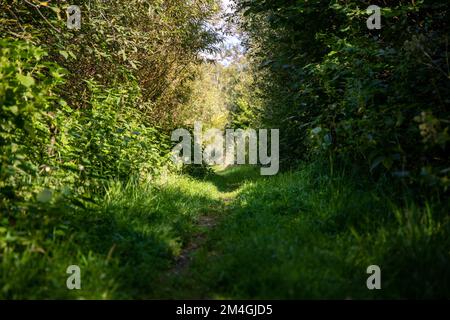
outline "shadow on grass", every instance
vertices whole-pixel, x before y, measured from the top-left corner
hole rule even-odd
[[[179,279],[174,297],[182,299],[340,299],[400,299],[411,298],[432,299],[448,297],[450,291],[449,256],[450,226],[447,219],[442,220],[442,213],[449,211],[437,206],[424,208],[411,202],[406,206],[393,205],[385,195],[389,187],[384,184],[376,185],[357,176],[338,174],[333,177],[328,176],[327,171],[311,165],[297,172],[284,174],[269,180],[260,180],[239,190],[240,195],[224,221],[209,235],[208,242],[197,253],[187,276]],[[383,281],[383,290],[368,290],[366,284],[368,276],[365,269],[372,264],[379,265],[390,278]],[[234,173],[230,172],[231,181]]]
[[[117,191],[109,203],[94,211],[84,211],[64,217],[74,229],[74,251],[79,252],[78,256],[92,255],[98,261],[91,261],[82,268],[92,281],[90,284],[87,279],[83,284],[87,291],[92,291],[92,297],[98,297],[99,293],[108,289],[108,282],[100,280],[102,276],[113,279],[115,289],[111,291],[110,298],[128,299],[133,298],[158,298],[172,295],[177,285],[163,275],[173,266],[175,258],[189,241],[199,231],[195,220],[202,215],[223,208],[223,202],[211,195],[208,183],[216,187],[219,192],[231,192],[236,190],[247,181],[255,181],[261,178],[258,166],[234,166],[222,170],[218,169],[202,178],[195,178],[199,183],[191,182],[187,189],[178,184],[142,190],[126,189]],[[66,293],[62,292],[56,295],[64,297]],[[206,186],[200,182],[207,182]],[[196,192],[191,189],[198,188]],[[79,296],[84,296],[81,291]]]
[[[98,248],[99,252],[106,254],[115,245],[113,256],[116,260],[118,267],[116,271],[117,289],[114,298],[156,298],[160,297],[167,284],[160,281],[162,275],[171,268],[176,257],[197,231],[196,221],[197,217],[220,205],[220,202],[209,197],[207,193],[200,195],[187,194],[176,188],[162,188],[159,192],[157,201],[149,202],[137,200],[129,207],[121,203],[106,209],[106,216],[112,216],[114,219],[98,230],[91,230],[98,235],[88,246]]]
[[[205,176],[202,180],[211,182],[215,185],[220,192],[232,192],[236,190],[240,187],[246,182],[255,181],[262,178],[260,171],[258,166],[241,165],[243,166],[231,166],[224,169],[217,169],[212,173]]]
[[[38,215],[48,217],[45,225],[39,220],[31,228],[36,231],[35,242],[40,244],[43,253],[23,252],[21,256],[5,256],[5,263],[0,268],[0,273],[5,272],[2,278],[7,280],[8,290],[0,295],[5,298],[68,299],[108,299],[159,298],[167,285],[160,281],[161,276],[171,268],[182,248],[198,231],[196,220],[201,215],[223,204],[212,196],[208,184],[198,184],[186,179],[167,186],[139,187],[119,187],[97,207],[88,209],[72,208],[65,203],[60,203]],[[70,265],[80,265],[82,277],[82,290],[68,290],[66,286],[66,268]]]

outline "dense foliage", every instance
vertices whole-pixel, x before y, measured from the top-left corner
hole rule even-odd
[[[215,1],[201,1],[191,6],[183,2],[143,1],[76,1],[71,4],[80,5],[82,17],[80,30],[68,30],[67,25],[66,9],[68,5],[65,1],[45,2],[21,1],[1,1],[1,75],[0,92],[2,121],[0,146],[2,150],[1,174],[2,192],[6,197],[2,204],[8,199],[29,198],[30,194],[23,193],[26,184],[32,184],[40,179],[52,187],[73,186],[82,194],[101,187],[103,182],[113,178],[126,179],[132,176],[145,177],[158,174],[168,164],[166,160],[170,145],[167,134],[174,125],[182,123],[182,109],[189,102],[192,81],[198,72],[198,66],[201,62],[201,53],[211,51],[219,37],[206,23],[218,11]]]
[[[29,286],[35,276],[52,265],[55,271],[69,264],[72,256],[89,254],[89,245],[80,230],[80,224],[89,221],[84,214],[91,212],[94,220],[101,208],[115,181],[131,187],[134,183],[155,181],[174,169],[169,157],[172,144],[169,134],[174,127],[186,121],[186,109],[192,98],[193,83],[199,74],[204,54],[213,52],[219,36],[208,23],[218,11],[218,3],[212,0],[184,1],[107,1],[99,0],[70,2],[81,7],[81,29],[68,29],[67,24],[67,1],[0,0],[0,268],[2,275],[0,283],[0,297],[13,297],[18,295],[18,289]],[[104,226],[117,232],[111,232],[111,237],[118,237],[117,224],[108,219]],[[77,244],[69,255],[67,245],[69,235]],[[154,249],[155,255],[167,255],[167,251]],[[22,278],[18,275],[31,268],[35,269]],[[116,242],[127,243],[131,234]],[[71,219],[76,211],[78,218]]]
[[[393,177],[399,177],[410,183],[423,182],[444,191],[448,190],[450,166],[448,155],[449,135],[450,73],[448,41],[449,33],[449,1],[301,1],[272,1],[238,0],[237,4],[241,14],[241,27],[246,37],[246,44],[254,73],[255,82],[250,90],[263,102],[253,105],[251,118],[267,127],[281,128],[281,159],[285,159],[285,167],[304,159],[313,159],[318,155],[348,161],[375,174],[385,173]],[[382,9],[382,30],[369,30],[366,25],[367,15],[366,8],[370,5],[379,5]]]
[[[217,0],[76,0],[70,1],[0,0],[0,299],[35,298],[397,298],[449,298],[450,226],[449,208],[450,164],[448,155],[450,87],[448,1],[410,0],[382,1],[234,0],[237,11],[230,16],[242,34],[244,46],[222,43],[225,28]],[[171,130],[182,127],[192,129],[195,121],[201,121],[204,128],[280,128],[280,158],[284,171],[276,177],[262,177],[254,166],[212,167],[202,164],[179,167],[170,162]],[[374,3],[382,7],[382,30],[368,30],[366,8]],[[373,264],[381,266],[383,290],[368,290],[366,267]],[[66,267],[75,264],[82,269],[82,290],[68,290]],[[81,29],[67,29],[66,9],[70,4],[81,7]],[[222,64],[211,63],[218,55],[221,50]]]

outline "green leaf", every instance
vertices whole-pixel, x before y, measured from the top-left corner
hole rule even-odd
[[[317,127],[313,129],[312,128],[311,133],[314,135],[318,135],[322,130],[322,128],[321,127]]]
[[[18,81],[23,85],[26,87],[30,87],[34,85],[35,83],[35,82],[34,78],[29,75],[25,75],[27,76],[21,74],[17,74],[16,76]]]
[[[393,159],[391,158],[384,158],[382,162],[384,167],[389,170],[390,170],[393,164]]]
[[[69,55],[69,53],[67,51],[61,50],[58,52],[66,59],[68,59]]]
[[[71,51],[68,51],[68,55],[69,54],[71,58],[76,59],[76,55]]]
[[[37,196],[37,201],[41,202],[42,203],[46,203],[50,201],[52,197],[52,191],[48,189],[43,189]]]
[[[19,111],[18,107],[15,105],[13,106],[12,106],[9,108],[11,112],[15,115],[18,115]]]
[[[380,156],[376,158],[371,164],[370,168],[371,172],[373,170],[384,161],[385,157],[384,156]]]

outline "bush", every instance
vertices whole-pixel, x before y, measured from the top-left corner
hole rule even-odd
[[[303,159],[330,158],[351,162],[373,174],[404,178],[405,183],[417,186],[422,184],[445,193],[449,186],[449,160],[447,156],[449,139],[449,101],[450,84],[448,70],[449,53],[447,47],[449,28],[448,20],[449,5],[447,1],[391,1],[388,5],[384,2],[338,1],[279,1],[263,2],[244,0],[238,1],[243,18],[241,26],[247,37],[247,43],[258,90],[253,90],[263,101],[262,106],[255,106],[254,115],[265,127],[280,128],[281,158],[285,158],[284,169]],[[365,11],[369,4],[382,6],[382,30],[367,30]]]

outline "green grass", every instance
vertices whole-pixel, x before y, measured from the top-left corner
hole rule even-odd
[[[381,182],[376,184],[348,174],[329,176],[322,166],[313,165],[304,168],[297,172],[282,174],[276,177],[247,183],[241,188],[237,199],[232,205],[231,212],[218,228],[212,232],[208,243],[198,254],[189,275],[189,285],[179,281],[181,297],[220,298],[303,299],[344,298],[433,298],[450,296],[450,256],[449,219],[440,203],[418,207],[405,195],[402,205],[393,202],[394,187]],[[366,286],[366,269],[371,264],[379,265],[382,273],[382,290],[368,290]],[[181,290],[186,284],[190,290]]]
[[[140,298],[153,297],[160,288],[155,287],[162,273],[170,268],[174,259],[192,235],[197,232],[196,221],[200,215],[214,209],[220,208],[219,193],[212,183],[198,181],[187,177],[173,176],[156,184],[130,184],[123,186],[118,183],[112,183],[103,201],[98,205],[86,210],[76,210],[56,204],[46,212],[28,213],[21,220],[16,222],[15,228],[4,228],[0,238],[0,247],[2,251],[0,269],[0,298]],[[67,290],[65,283],[68,275],[64,272],[68,265],[79,265],[82,273],[82,290]],[[46,221],[39,219],[36,215],[45,217]]]
[[[433,298],[450,296],[450,250],[448,204],[431,201],[419,205],[404,193],[383,182],[373,183],[351,173],[329,174],[325,166],[310,165],[297,171],[264,178],[260,176],[258,168],[245,166],[220,169],[202,178],[172,176],[153,183],[111,183],[102,201],[83,210],[57,203],[43,211],[27,211],[15,222],[3,221],[0,230],[0,298],[81,298],[85,299],[150,298],[314,298]],[[189,253],[193,260],[178,272],[172,271],[182,250],[200,235],[204,238],[199,248]],[[366,287],[366,268],[373,264],[380,265],[382,274],[382,290],[369,291]],[[66,267],[73,264],[80,265],[82,274],[82,290],[68,290],[65,285],[67,277]],[[200,227],[199,222],[205,214],[218,222],[214,227]]]

